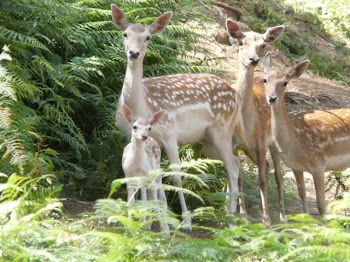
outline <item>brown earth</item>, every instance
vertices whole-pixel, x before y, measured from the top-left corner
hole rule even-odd
[[[72,217],[78,217],[87,212],[93,212],[94,210],[94,202],[86,201],[81,201],[73,199],[63,199],[61,201],[63,205],[63,212],[67,214]]]

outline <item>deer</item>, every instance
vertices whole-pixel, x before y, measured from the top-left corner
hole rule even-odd
[[[168,24],[173,12],[168,12],[158,17],[149,27],[139,23],[135,24],[129,24],[125,15],[117,6],[111,5],[113,23],[123,32],[125,50],[127,58],[127,67],[124,82],[116,112],[116,125],[122,134],[128,135],[130,127],[121,116],[121,104],[125,104],[136,114],[146,118],[156,111],[166,109],[164,116],[157,126],[152,129],[152,137],[161,144],[165,151],[171,164],[180,162],[178,147],[180,145],[202,143],[209,153],[212,149],[223,162],[228,178],[228,210],[231,214],[236,212],[236,198],[234,194],[238,194],[239,159],[232,154],[232,140],[234,131],[239,129],[243,132],[241,112],[241,99],[239,94],[228,84],[218,77],[210,74],[179,74],[143,79],[143,62],[148,44],[152,36],[163,31]],[[188,211],[183,191],[179,189],[178,194],[182,211],[183,223],[183,230],[188,233],[191,229],[191,218],[185,215]],[[172,177],[175,186],[182,188],[182,182],[181,177],[176,175]]]
[[[265,99],[265,93],[263,87],[256,83],[254,79],[254,71],[260,60],[263,56],[268,45],[278,39],[284,31],[285,26],[278,26],[270,28],[263,34],[251,31],[243,33],[238,24],[232,20],[226,19],[226,26],[229,36],[237,40],[239,45],[238,56],[239,63],[237,79],[235,88],[242,98],[242,114],[244,121],[244,136],[239,136],[239,144],[235,148],[235,155],[238,148],[242,149],[247,156],[258,166],[258,176],[261,195],[263,219],[264,223],[269,226],[271,223],[268,211],[267,197],[268,187],[267,175],[269,174],[269,165],[266,159],[266,153],[268,147],[271,154],[275,169],[274,175],[278,188],[280,212],[280,220],[285,222],[285,215],[282,176],[278,152],[273,142],[271,128],[271,110]],[[240,191],[243,191],[242,179],[239,180]]]
[[[327,171],[341,171],[350,166],[350,109],[316,110],[308,112],[296,112],[288,113],[286,107],[284,99],[287,85],[290,80],[300,77],[306,70],[310,62],[306,60],[296,65],[292,68],[284,72],[271,68],[271,53],[267,53],[264,62],[264,80],[260,83],[265,89],[266,99],[271,108],[271,121],[273,137],[276,143],[282,159],[287,166],[291,168],[294,174],[297,186],[298,193],[301,199],[304,213],[309,213],[306,196],[303,172],[308,172],[312,174],[315,190],[318,210],[321,216],[325,214],[326,210],[325,205],[325,177],[324,173]]]
[[[124,119],[128,122],[131,127],[131,142],[124,148],[122,158],[122,167],[126,178],[141,177],[147,177],[150,171],[160,169],[161,151],[159,144],[148,135],[154,125],[156,125],[162,118],[165,112],[164,109],[155,113],[148,119],[141,117],[136,117],[131,110],[126,105],[122,105]],[[163,189],[160,187],[157,189],[151,188],[150,200],[155,200],[160,199],[165,210],[167,210],[167,200]],[[127,183],[128,204],[133,204],[135,201],[135,186],[131,183]],[[141,198],[144,202],[148,200],[146,186],[141,186]],[[151,183],[161,185],[162,183],[162,179],[160,175],[151,180]],[[164,232],[169,233],[169,228],[166,222],[164,225],[161,225],[161,231]],[[152,224],[147,224],[149,230],[151,225]]]

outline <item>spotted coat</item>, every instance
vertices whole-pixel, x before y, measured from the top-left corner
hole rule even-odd
[[[334,110],[329,110],[323,111],[315,110],[311,112],[297,112],[290,114],[290,118],[293,128],[299,139],[300,144],[307,147],[312,154],[308,156],[315,160],[318,159],[325,160],[325,156],[335,156],[339,154],[345,153],[350,151],[350,109],[336,109]],[[345,145],[349,145],[347,149],[344,148]]]
[[[144,79],[144,85],[146,88],[146,95],[149,108],[154,111],[166,108],[167,112],[178,111],[181,107],[192,106],[196,104],[203,104],[208,103],[209,114],[217,120],[228,121],[232,116],[238,99],[238,94],[232,87],[216,76],[208,74],[179,74],[173,75]]]

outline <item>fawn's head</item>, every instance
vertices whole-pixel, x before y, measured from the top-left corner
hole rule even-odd
[[[143,59],[145,55],[147,47],[149,43],[150,39],[153,35],[161,32],[165,29],[169,22],[172,16],[172,12],[168,12],[160,16],[149,26],[145,26],[139,23],[135,24],[129,24],[125,15],[122,10],[117,7],[116,5],[112,4],[111,7],[112,15],[112,19],[114,23],[119,29],[123,31],[124,38],[124,42],[126,54],[129,60]]]
[[[279,70],[273,69],[271,67],[272,60],[270,51],[268,52],[265,57],[263,64],[264,68],[264,83],[266,98],[268,103],[272,106],[283,101],[286,87],[290,79],[296,78],[302,75],[307,68],[310,62],[308,59],[296,65],[286,73]]]
[[[228,34],[233,38],[237,40],[239,45],[239,50],[238,55],[240,60],[246,67],[251,66],[256,66],[264,55],[266,51],[265,50],[266,45],[275,41],[278,39],[284,30],[285,26],[279,26],[273,27],[269,29],[263,34],[257,33],[252,31],[248,32],[242,32],[238,24],[230,19],[226,19],[226,23]]]
[[[156,125],[162,118],[166,110],[162,110],[155,113],[148,119],[140,117],[136,117],[131,110],[125,105],[123,105],[123,109],[122,111],[124,119],[129,123],[132,128],[132,137],[136,138],[138,140],[142,141],[146,141],[151,130],[152,126]]]

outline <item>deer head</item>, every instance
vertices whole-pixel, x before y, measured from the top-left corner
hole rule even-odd
[[[172,12],[168,12],[160,16],[149,26],[145,26],[139,23],[137,24],[129,24],[127,20],[126,16],[121,9],[116,6],[117,5],[111,4],[112,15],[112,19],[114,23],[119,29],[123,31],[124,38],[125,50],[127,56],[129,60],[143,59],[145,55],[147,47],[152,36],[163,31],[168,24],[172,16]]]
[[[161,119],[163,116],[166,110],[162,110],[155,113],[148,119],[147,119],[140,117],[136,117],[131,110],[125,105],[123,105],[123,116],[125,120],[129,123],[132,128],[132,137],[138,140],[142,141],[146,141],[151,130],[152,126],[156,125]]]
[[[251,66],[255,66],[259,63],[260,59],[264,55],[265,51],[266,45],[275,41],[280,37],[285,28],[284,26],[279,26],[273,27],[269,29],[263,34],[258,33],[250,31],[251,32],[242,32],[238,24],[230,19],[226,19],[226,23],[228,34],[233,38],[237,40],[239,45],[239,51],[238,55],[240,60],[246,67]]]
[[[296,65],[286,73],[280,71],[275,69],[271,69],[271,65],[272,61],[271,54],[272,53],[268,52],[265,57],[263,64],[264,68],[264,75],[265,73],[264,81],[265,91],[267,102],[272,106],[282,101],[283,101],[285,93],[286,87],[290,79],[296,78],[302,75],[307,68],[310,62],[308,59]]]

